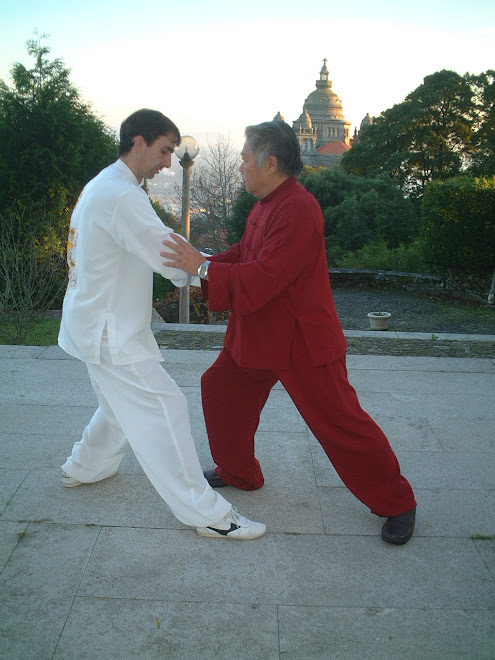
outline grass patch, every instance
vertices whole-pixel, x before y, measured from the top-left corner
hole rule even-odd
[[[495,536],[490,536],[479,534],[475,534],[470,537],[474,540],[495,540]]]
[[[22,345],[31,346],[43,346],[56,345],[60,324],[60,319],[43,319],[29,331]],[[0,345],[4,345],[8,342],[2,337],[2,329],[5,325],[0,323]]]

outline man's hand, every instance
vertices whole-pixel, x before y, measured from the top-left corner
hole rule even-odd
[[[165,266],[180,269],[191,275],[197,275],[199,266],[205,261],[205,257],[199,251],[177,234],[171,234],[170,238],[174,240],[163,240],[162,243],[174,252],[160,252],[160,256],[169,259],[163,263]]]

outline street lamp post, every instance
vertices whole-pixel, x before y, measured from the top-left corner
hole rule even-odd
[[[175,150],[177,156],[183,169],[182,198],[181,233],[185,239],[189,241],[190,237],[190,172],[195,158],[199,152],[199,147],[197,142],[192,136],[182,136],[181,144]],[[180,289],[179,306],[179,323],[184,324],[189,324],[189,286],[185,286]]]

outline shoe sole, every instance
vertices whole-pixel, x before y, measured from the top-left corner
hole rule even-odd
[[[397,545],[403,545],[407,543],[411,538],[413,534],[414,530],[412,532],[404,537],[394,537],[390,538],[383,534],[381,536],[382,540],[390,544]]]
[[[63,476],[61,480],[62,481],[62,485],[67,488],[77,487],[83,485],[88,485],[91,483],[99,483],[97,482],[82,482],[78,481],[74,483],[67,483],[65,482]],[[118,473],[116,472],[103,479],[102,479],[98,481],[102,481],[110,478],[116,475]]]

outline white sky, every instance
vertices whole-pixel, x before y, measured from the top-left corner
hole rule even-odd
[[[140,107],[159,109],[176,122],[182,133],[213,141],[218,133],[228,137],[233,145],[242,145],[245,125],[272,119],[279,110],[290,125],[300,116],[305,98],[314,90],[325,57],[334,89],[341,99],[346,119],[357,127],[368,111],[373,116],[397,103],[422,83],[424,77],[442,69],[475,73],[495,68],[495,3],[491,0],[418,0],[414,3],[388,0],[333,2],[329,0],[315,0],[306,3],[292,0],[251,0],[242,4],[231,0],[197,0],[140,4],[134,0],[72,0],[68,2],[27,0],[17,3],[2,3],[0,10],[0,78],[11,84],[10,72],[13,62],[21,62],[31,69],[34,63],[24,47],[34,30],[49,35],[50,59],[60,58],[71,71],[71,81],[107,124],[116,130],[124,118]]]

